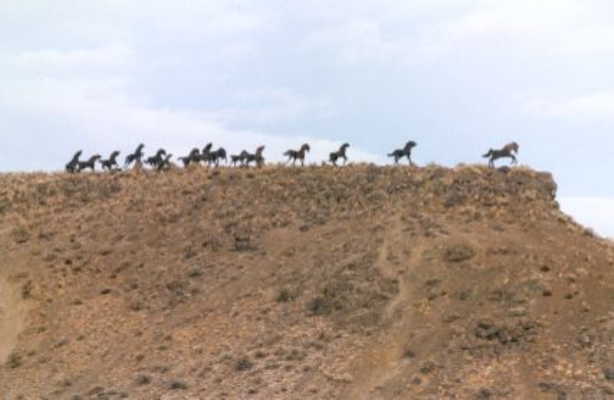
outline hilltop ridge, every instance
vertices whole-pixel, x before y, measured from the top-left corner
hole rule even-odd
[[[610,307],[614,285],[614,251],[609,242],[596,237],[559,210],[553,176],[525,168],[493,169],[477,166],[408,168],[354,165],[343,168],[326,167],[242,169],[177,168],[166,172],[139,171],[111,174],[0,174],[0,304],[0,391],[11,399],[185,399],[398,399],[510,399],[605,398],[614,395],[614,366],[609,356],[614,349],[614,318]]]

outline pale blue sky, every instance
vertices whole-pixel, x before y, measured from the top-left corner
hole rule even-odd
[[[614,117],[614,3],[603,0],[399,0],[309,0],[291,3],[285,0],[182,1],[150,0],[100,0],[95,2],[59,0],[4,0],[0,6],[0,115],[3,149],[0,153],[0,170],[60,169],[77,147],[87,152],[107,153],[116,148],[126,152],[143,140],[150,151],[162,145],[179,155],[210,140],[232,152],[265,143],[267,159],[278,160],[285,149],[309,140],[313,145],[310,161],[319,161],[342,141],[353,143],[349,155],[355,160],[390,162],[383,155],[410,139],[418,142],[414,158],[421,163],[435,162],[445,165],[478,162],[484,150],[514,140],[520,143],[520,163],[555,174],[563,206],[580,220],[591,224],[601,233],[614,236],[614,187],[610,183],[610,172],[614,170],[612,124]]]

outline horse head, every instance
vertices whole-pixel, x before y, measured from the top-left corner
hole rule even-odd
[[[417,144],[415,141],[408,141],[405,146],[405,150],[409,150],[418,145]]]

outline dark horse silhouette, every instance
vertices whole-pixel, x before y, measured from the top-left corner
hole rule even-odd
[[[198,159],[199,163],[201,161],[208,164],[208,166],[211,162],[211,149],[213,144],[210,142],[206,144],[206,145],[203,149]]]
[[[157,165],[156,169],[157,171],[161,171],[170,169],[172,165],[170,161],[173,155],[171,154],[165,154],[167,155],[163,158],[161,160]]]
[[[156,168],[156,169],[162,164],[164,160],[164,156],[166,156],[167,155],[166,150],[162,148],[158,150],[154,156],[148,157],[145,161],[145,163],[150,165],[152,168]]]
[[[288,159],[286,163],[292,162],[293,167],[298,159],[302,165],[300,166],[304,166],[305,154],[305,153],[310,151],[310,146],[306,143],[301,146],[299,150],[295,150],[291,149],[283,153],[283,155],[288,157]]]
[[[183,157],[179,157],[179,160],[183,163],[184,167],[186,167],[191,163],[198,163],[200,160],[200,150],[197,148],[193,148],[189,154],[187,156]]]
[[[237,154],[230,155],[231,162],[232,166],[236,166],[238,164],[237,163],[241,166],[244,164],[245,160],[245,156],[247,152],[247,151],[243,150],[240,154],[236,155]]]
[[[73,173],[78,172],[77,170],[78,162],[79,164],[79,159],[82,153],[82,150],[78,150],[73,156],[70,161],[66,164],[65,168],[66,172]]]
[[[351,145],[349,143],[346,143],[342,144],[338,151],[330,153],[329,157],[329,161],[335,166],[337,166],[337,160],[341,158],[344,160],[343,165],[344,163],[344,166],[347,161],[347,157],[346,153],[347,149]]]
[[[489,167],[494,168],[494,161],[500,158],[512,158],[512,164],[517,164],[517,160],[514,153],[518,154],[519,146],[516,142],[512,142],[505,145],[502,149],[498,150],[490,148],[487,153],[482,156],[485,158],[489,158],[489,164],[488,162]]]
[[[134,153],[128,154],[125,160],[125,167],[128,167],[131,163],[135,162],[136,164],[140,164],[143,156],[143,149],[145,145],[141,143],[136,149]]]
[[[220,147],[220,148],[214,151],[208,153],[208,157],[207,161],[209,165],[213,164],[215,167],[219,166],[219,164],[220,160],[224,160],[225,164],[227,161],[227,155],[226,150],[222,147]]]
[[[263,166],[265,161],[265,160],[262,154],[265,148],[265,146],[259,146],[253,154],[246,151],[244,151],[241,153],[244,157],[244,161],[245,160],[243,165],[249,167],[250,162],[255,162],[257,167],[259,168]]]
[[[102,157],[98,154],[96,154],[92,156],[86,161],[78,161],[76,170],[79,172],[85,169],[89,168],[93,171],[95,171],[95,163]]]
[[[388,154],[388,157],[394,157],[394,160],[395,164],[398,164],[399,160],[404,157],[407,157],[410,165],[414,165],[414,164],[411,158],[411,152],[413,147],[417,146],[417,143],[413,141],[408,141],[403,149],[397,149],[392,152],[393,153]]]
[[[111,171],[115,168],[119,169],[119,166],[116,160],[120,153],[119,151],[113,151],[110,155],[108,159],[104,159],[100,160],[103,170],[107,169],[107,170]]]

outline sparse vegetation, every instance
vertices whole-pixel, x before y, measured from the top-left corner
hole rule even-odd
[[[468,260],[475,256],[475,251],[469,246],[465,244],[455,244],[449,246],[445,249],[445,253],[444,258],[449,262],[456,263]]]
[[[147,385],[151,383],[152,381],[151,377],[147,375],[138,375],[135,381],[137,385]]]
[[[288,302],[293,301],[297,298],[297,294],[295,292],[288,288],[282,288],[276,298],[276,301],[280,303],[284,303]]]
[[[235,370],[240,371],[246,371],[252,369],[254,365],[252,361],[245,357],[238,359],[235,364]]]
[[[317,296],[307,303],[307,308],[310,313],[315,316],[322,315],[327,315],[331,313],[333,309],[332,301],[326,298],[321,296]]]
[[[26,300],[31,298],[32,297],[33,285],[32,281],[28,280],[24,285],[23,283],[21,291],[22,299]]]
[[[6,199],[0,198],[0,215],[2,215],[6,213],[10,210],[11,203]]]
[[[15,352],[12,352],[9,356],[8,358],[7,365],[9,368],[14,369],[19,368],[22,364],[22,357],[19,353]]]
[[[188,389],[188,384],[182,381],[172,381],[169,385],[169,389],[174,390],[184,390]]]
[[[25,228],[27,227],[20,226],[14,228],[11,233],[15,242],[19,244],[21,244],[25,243],[29,240],[31,236],[30,232]]]
[[[346,168],[322,167],[207,170],[192,164],[189,169],[72,176],[61,174],[11,174],[3,176],[0,201],[10,205],[1,213],[0,313],[14,323],[8,330],[0,323],[0,348],[7,357],[0,373],[0,392],[11,398],[145,398],[193,396],[201,398],[356,398],[366,393],[385,400],[423,397],[426,392],[433,398],[502,398],[557,396],[563,393],[570,398],[606,398],[610,381],[613,323],[609,301],[614,280],[614,246],[591,235],[560,213],[552,195],[556,186],[548,175],[517,167],[505,172],[475,166],[403,168],[351,165]]]

